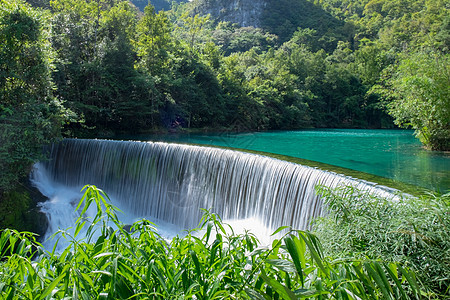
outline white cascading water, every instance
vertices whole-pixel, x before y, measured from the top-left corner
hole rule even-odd
[[[311,219],[324,213],[322,202],[315,192],[315,186],[319,184],[332,187],[342,184],[351,184],[360,189],[369,189],[376,193],[391,193],[385,188],[330,172],[258,155],[216,148],[154,142],[67,139],[50,147],[49,161],[36,164],[32,176],[32,180],[42,193],[51,200],[42,204],[42,210],[49,216],[49,235],[59,228],[67,228],[73,226],[77,216],[75,208],[81,196],[80,189],[87,184],[95,185],[107,193],[115,205],[124,211],[126,216],[121,219],[124,223],[131,222],[137,218],[147,218],[155,221],[170,232],[169,226],[180,229],[189,229],[197,226],[202,214],[201,208],[209,209],[221,216],[225,220],[249,220],[263,224],[265,233],[269,233],[280,226],[289,225],[298,229],[308,229]],[[252,227],[251,222],[244,222],[244,226]]]

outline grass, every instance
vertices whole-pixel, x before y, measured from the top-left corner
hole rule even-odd
[[[420,289],[414,273],[406,266],[377,259],[332,259],[325,256],[320,242],[317,237],[309,232],[295,230],[284,227],[278,229],[274,234],[287,231],[281,238],[274,240],[270,247],[262,246],[252,233],[237,234],[216,215],[206,211],[199,227],[169,241],[159,235],[151,222],[144,220],[134,223],[130,230],[126,230],[117,217],[116,208],[109,203],[107,195],[94,186],[87,186],[78,207],[81,211],[81,217],[75,222],[75,232],[73,238],[65,231],[57,232],[56,237],[65,236],[71,240],[70,245],[60,253],[45,251],[32,234],[8,230],[3,231],[0,238],[0,298],[7,299],[317,299],[420,299],[423,293]],[[91,219],[85,219],[83,214],[90,205],[97,206],[97,215]],[[82,229],[87,229],[87,236],[81,237]]]

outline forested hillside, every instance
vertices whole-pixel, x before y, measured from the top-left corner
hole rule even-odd
[[[39,158],[41,146],[62,136],[112,136],[117,133],[201,129],[242,131],[315,127],[380,128],[398,126],[412,126],[426,146],[432,149],[449,150],[449,46],[450,42],[448,0],[373,0],[269,1],[261,7],[261,28],[244,27],[201,14],[201,4],[218,2],[197,1],[175,4],[171,10],[157,12],[151,4],[141,14],[131,2],[115,0],[72,0],[30,1],[37,9],[20,0],[0,0],[0,68],[1,72],[0,83],[0,153],[2,168],[0,190],[7,190],[28,170],[31,163]]]
[[[154,7],[157,12],[163,10],[167,11],[170,10],[173,4],[188,2],[188,0],[176,0],[172,1],[168,0],[131,0],[131,4],[132,2],[139,10],[143,12],[145,8],[148,4],[150,4]]]
[[[264,52],[270,48],[280,51],[295,43],[305,56],[323,54],[321,61],[327,66],[328,72],[311,74],[305,68],[295,70],[291,67],[289,71],[298,78],[309,78],[324,85],[312,88],[307,84],[295,83],[300,90],[308,92],[315,100],[302,98],[307,105],[313,127],[374,126],[388,126],[393,122],[382,113],[388,112],[396,125],[415,128],[417,135],[426,146],[432,149],[449,149],[449,128],[450,116],[448,51],[449,47],[449,2],[440,0],[416,1],[401,0],[389,1],[382,0],[338,1],[334,0],[254,1],[256,7],[264,7],[259,14],[260,19],[252,22],[264,30],[252,36],[239,34],[237,32],[256,30],[249,28],[230,28],[224,33],[222,21],[230,19],[227,13],[234,4],[235,13],[245,17],[246,13],[236,10],[243,1],[220,1],[195,0],[189,4],[193,12],[210,12],[216,18],[212,32],[212,39],[227,56],[232,52],[250,49]],[[292,59],[292,52],[284,52],[284,65]],[[253,46],[237,49],[232,46],[236,44]],[[331,86],[331,96],[323,90]],[[266,42],[262,42],[261,36],[267,36]],[[359,122],[358,116],[365,121]],[[335,95],[339,100],[332,100]]]

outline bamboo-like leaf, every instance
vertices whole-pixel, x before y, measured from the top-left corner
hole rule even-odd
[[[263,295],[259,292],[253,289],[247,288],[244,289],[247,295],[248,296],[253,300],[270,300],[270,299],[267,295]]]
[[[155,264],[154,269],[154,273],[156,274],[156,278],[159,282],[163,288],[166,294],[168,292],[166,282],[163,274],[157,264],[156,266]]]
[[[89,187],[89,185],[85,185],[81,190],[82,193],[85,189],[85,193],[84,191],[83,195],[78,203],[77,207],[75,208],[76,212],[81,206],[86,199],[87,198],[87,194]]]
[[[111,280],[110,291],[111,295],[115,295],[116,293],[116,286],[118,282],[117,276],[118,256],[114,257],[112,264],[112,276]]]
[[[7,246],[11,235],[11,231],[8,229],[6,229],[2,231],[0,238],[0,254],[1,254],[0,258],[3,258],[9,248],[9,246],[4,249],[5,247],[6,244]]]
[[[212,227],[213,229],[213,224],[212,222],[208,222],[207,224],[206,237],[206,243],[208,243],[211,233]]]
[[[287,272],[296,272],[296,266],[291,262],[287,260],[281,259],[267,259],[265,262],[277,268],[282,271]]]
[[[373,262],[375,269],[379,275],[379,276],[382,280],[384,284],[384,285],[388,291],[389,291],[391,295],[393,295],[393,291],[391,286],[382,267],[381,266],[378,262]]]
[[[198,277],[201,283],[202,273],[199,261],[197,256],[195,252],[191,250],[189,252],[192,259],[194,263],[195,269]]]
[[[373,282],[370,277],[363,272],[363,266],[362,264],[358,262],[358,264],[353,264],[353,270],[356,272],[358,279],[364,283],[366,287],[369,291],[372,297],[375,297],[374,291],[375,289]]]
[[[413,292],[416,299],[419,299],[420,289],[415,278],[415,276],[413,272],[409,272],[408,270],[403,268],[399,265],[398,267],[402,275],[403,276],[405,277],[409,284]]]
[[[262,246],[258,247],[249,254],[249,256],[252,256],[259,255],[268,251],[269,249],[269,247],[265,246]]]
[[[362,300],[363,299],[359,297],[351,291],[347,289],[344,289],[347,294],[351,296],[352,299],[358,300]]]
[[[348,283],[352,289],[353,290],[349,291],[347,287],[345,290],[352,293],[353,297],[354,298],[358,297],[358,299],[366,300],[371,299],[373,299],[368,297],[369,296],[364,288],[363,284],[360,281],[354,280]],[[357,296],[356,294],[357,292]]]
[[[385,268],[390,276],[390,277],[394,282],[396,285],[398,290],[401,295],[401,299],[408,299],[403,287],[402,287],[401,283],[398,279],[398,275],[397,268],[395,264],[389,264],[387,267],[385,264]]]
[[[260,275],[266,283],[276,291],[283,299],[288,300],[292,300],[297,299],[296,295],[289,289],[280,283],[276,280],[267,276],[263,271]]]
[[[308,233],[304,232],[299,232],[299,236],[303,239],[308,247],[309,250],[312,257],[324,274],[324,275],[328,276],[327,268],[325,266],[319,253],[317,246],[317,242],[313,242],[313,238],[314,236]]]
[[[216,255],[218,247],[222,244],[222,242],[216,239],[211,246],[211,249],[209,253],[210,259],[210,260],[209,264],[210,268],[214,265],[216,259]]]
[[[8,294],[7,298],[4,300],[12,300],[14,298],[15,294],[15,289],[11,288],[11,289]]]
[[[329,294],[331,293],[327,291],[320,291],[312,289],[301,289],[294,291],[294,293],[298,298],[315,298],[318,296]]]
[[[95,244],[94,247],[92,255],[94,255],[100,252],[102,249],[104,245],[105,241],[105,237],[104,235],[100,235]]]
[[[16,249],[15,253],[22,256],[23,254],[24,256],[27,240],[23,238],[20,242],[17,248]]]
[[[388,263],[390,264],[385,265],[385,268],[390,270],[391,272],[389,273],[392,273],[395,277],[396,278],[398,279],[398,275],[397,264],[393,263]]]
[[[109,277],[111,277],[114,275],[110,272],[105,270],[95,270],[90,272],[93,274],[100,274],[105,275]]]
[[[70,266],[71,265],[66,265],[63,269],[60,275],[49,284],[43,291],[39,299],[41,300],[45,298],[52,293],[52,292],[59,283],[64,277],[66,275],[65,273]]]
[[[292,238],[295,245],[297,249],[302,268],[305,268],[306,266],[306,260],[305,256],[306,250],[306,245],[303,239],[300,239],[296,236],[292,235]]]
[[[27,277],[28,276],[27,280],[27,284],[29,291],[32,291],[33,289],[35,280],[37,276],[36,277],[36,273],[32,265],[27,261],[25,261],[25,265],[28,271]]]
[[[291,226],[282,226],[280,227],[274,231],[271,235],[272,236],[273,236],[284,230],[289,228],[290,230]]]
[[[89,286],[89,288],[94,288],[94,283],[90,277],[87,274],[83,273],[82,273],[77,270],[77,273],[79,280],[80,278],[85,285],[87,283]],[[84,288],[87,289],[87,287]]]
[[[142,282],[139,275],[135,270],[120,260],[119,261],[119,266],[120,274],[125,277],[129,280],[132,281],[137,280],[141,281],[140,283],[145,284],[147,283],[143,282]]]
[[[87,221],[82,221],[84,222],[79,222],[77,223],[74,235],[74,237],[78,237],[77,236],[82,228],[83,228],[86,222]]]
[[[93,257],[93,259],[97,259],[103,257],[105,257],[114,256],[118,254],[115,252],[103,252],[105,253],[101,253]]]
[[[72,299],[74,300],[78,300],[78,290],[76,285],[74,281],[73,288]]]
[[[298,253],[300,252],[293,240],[291,236],[288,236],[284,238],[284,243],[286,244],[286,248],[291,256],[293,262],[298,275],[300,276],[300,282],[303,288],[304,283],[303,272],[302,264],[300,258],[303,254],[304,253]]]
[[[385,284],[384,280],[380,277],[380,275],[377,270],[373,267],[373,264],[369,263],[365,263],[364,266],[366,270],[377,285],[380,289],[383,295],[384,295],[384,299],[392,299],[392,296],[390,292],[389,294],[389,289]]]

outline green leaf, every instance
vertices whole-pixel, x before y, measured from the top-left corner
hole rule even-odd
[[[86,222],[87,221],[82,221],[84,222],[78,222],[75,230],[74,237],[78,237],[77,236],[82,228],[83,228]]]
[[[290,230],[291,226],[282,226],[280,227],[274,231],[271,235],[272,236],[276,235],[277,233],[281,232],[281,231],[289,228]]]
[[[265,262],[277,268],[282,271],[287,272],[296,272],[296,268],[294,264],[291,262],[287,260],[281,259],[267,259]]]
[[[327,291],[322,291],[306,289],[301,289],[294,291],[294,293],[298,298],[314,298],[321,295],[331,294]]]
[[[393,299],[391,293],[389,292],[390,286],[386,286],[385,282],[380,275],[378,271],[374,268],[372,263],[364,263],[364,266],[366,270],[370,275],[380,289],[383,294],[385,299]]]
[[[302,249],[298,249],[291,236],[288,236],[284,239],[286,247],[293,261],[296,271],[300,278],[301,285],[304,286],[304,280],[302,264],[301,259],[302,256],[304,260],[304,254],[302,251]]]
[[[106,257],[118,255],[118,253],[114,252],[103,252],[105,253],[101,253],[93,257],[93,259],[97,259],[102,257]]]
[[[210,237],[211,231],[213,227],[213,223],[212,222],[208,222],[207,224],[206,237],[206,243],[208,243]]]
[[[270,300],[270,298],[266,295],[262,295],[260,292],[253,289],[247,288],[244,289],[247,295],[248,296],[253,300]]]
[[[398,290],[401,295],[402,299],[408,299],[408,298],[401,283],[398,279],[398,274],[396,265],[392,263],[391,263],[386,266],[385,264],[385,268],[390,276],[390,277],[394,282],[396,285]]]
[[[260,275],[266,283],[276,291],[283,299],[288,300],[292,300],[297,299],[296,295],[289,289],[280,283],[276,280],[269,277],[262,271]]]
[[[258,255],[265,253],[269,250],[269,247],[267,246],[260,246],[258,247],[249,254],[249,256],[253,256]]]
[[[49,284],[44,290],[40,296],[39,300],[40,299],[41,300],[45,298],[52,293],[52,292],[59,283],[65,276],[66,271],[69,269],[70,265],[66,265],[63,269],[60,275]]]
[[[403,268],[399,265],[398,267],[401,272],[402,276],[404,276],[407,280],[413,292],[416,299],[419,299],[420,289],[417,284],[414,273],[409,271],[410,270],[406,269]]]
[[[308,247],[309,250],[312,257],[315,261],[324,274],[324,275],[328,276],[327,268],[325,267],[324,262],[320,254],[318,243],[313,235],[307,232],[299,232],[299,236],[303,239]]]
[[[105,275],[109,277],[112,277],[112,273],[109,272],[104,270],[95,270],[90,272],[93,274],[100,274]]]
[[[189,252],[192,259],[194,263],[196,272],[197,273],[197,277],[200,282],[202,282],[202,273],[199,261],[197,256],[195,252],[191,250]]]

